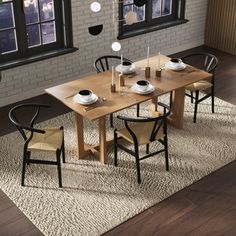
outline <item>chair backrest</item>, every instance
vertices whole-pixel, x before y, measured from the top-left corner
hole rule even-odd
[[[33,132],[41,133],[45,133],[45,131],[40,129],[37,129],[33,128],[35,122],[39,114],[40,110],[40,108],[47,108],[51,107],[49,105],[33,103],[27,103],[25,104],[21,104],[14,107],[10,110],[8,115],[10,120],[16,127],[19,131],[25,141],[29,139],[30,138],[32,138]],[[32,113],[31,117],[28,122],[25,119],[24,112],[27,112],[25,111]],[[26,131],[30,131],[31,133],[30,137],[29,135],[28,137]]]
[[[138,144],[137,138],[131,127],[129,123],[137,123],[152,122],[153,124],[152,132],[150,134],[150,140],[151,142],[156,140],[156,138],[157,134],[160,129],[163,129],[163,132],[166,136],[167,132],[167,117],[169,116],[170,112],[170,107],[165,104],[158,102],[158,105],[162,107],[163,107],[163,113],[161,116],[155,117],[136,118],[131,118],[122,116],[118,116],[117,118],[122,120],[125,122],[125,126],[128,131],[132,137],[134,141],[134,143]]]
[[[187,55],[181,58],[185,63],[192,65],[200,69],[202,69],[206,71],[207,72],[214,74],[215,68],[217,67],[218,63],[218,59],[215,55],[208,53],[201,52],[199,53],[195,53]]]
[[[94,64],[94,67],[97,72],[98,73],[103,72],[109,70],[112,65],[118,65],[120,63],[121,59],[121,57],[120,56],[112,55],[106,55],[104,56],[103,56],[97,59],[96,60]],[[132,61],[126,58],[123,58],[124,63],[125,62],[129,62],[132,63]]]

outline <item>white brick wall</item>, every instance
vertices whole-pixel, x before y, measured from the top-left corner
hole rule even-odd
[[[71,80],[88,73],[94,73],[93,66],[93,62],[96,58],[106,54],[114,54],[111,49],[111,44],[115,38],[114,33],[114,26],[112,22],[112,0],[100,0],[102,7],[101,13],[92,13],[90,10],[90,4],[94,0],[72,0],[73,30],[74,46],[79,48],[78,52],[22,66],[12,69],[2,71],[2,80],[0,83],[0,106],[1,106],[44,93],[45,88]],[[150,45],[151,49],[150,53],[155,55],[159,51],[165,54],[170,54],[204,44],[204,35],[207,0],[186,0],[186,18],[190,21],[185,24],[126,39],[120,41],[122,45],[124,56],[132,60],[136,60],[146,56],[146,46]],[[91,36],[88,32],[88,27],[98,24],[104,24],[103,32],[97,36]],[[118,16],[118,8],[117,10],[117,18]]]

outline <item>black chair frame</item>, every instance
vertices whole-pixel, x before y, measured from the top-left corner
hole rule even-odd
[[[134,151],[129,149],[117,141],[122,137],[118,138],[117,129],[114,130],[114,165],[117,166],[118,164],[117,158],[117,154],[118,148],[119,148],[124,151],[135,157],[136,162],[137,176],[138,183],[140,184],[141,182],[140,165],[140,161],[162,152],[165,152],[166,171],[169,171],[168,149],[167,125],[167,118],[170,113],[170,107],[160,102],[158,102],[158,105],[163,107],[163,115],[158,117],[152,118],[149,117],[145,118],[131,118],[120,116],[116,117],[119,119],[124,121],[125,126],[132,138],[134,143]],[[136,123],[152,122],[154,123],[152,131],[150,137],[150,142],[157,141],[159,141],[164,147],[164,148],[155,152],[151,153],[149,153],[149,144],[150,143],[146,144],[146,155],[142,157],[139,157],[139,147],[138,140],[135,134],[129,124],[129,122]],[[156,136],[158,132],[163,125],[164,137],[162,141],[162,139],[156,140]]]
[[[187,60],[193,57],[198,56],[205,56],[204,67],[203,69],[207,72],[212,74],[211,85],[212,83],[211,91],[207,93],[206,94],[206,95],[199,99],[199,90],[195,91],[195,98],[193,92],[190,92],[190,94],[186,93],[184,94],[187,96],[191,98],[191,103],[193,103],[195,99],[195,103],[194,112],[193,122],[196,123],[196,119],[197,115],[198,104],[208,98],[211,97],[212,101],[212,107],[211,105],[212,113],[216,112],[214,111],[214,107],[215,87],[215,69],[217,68],[218,62],[219,62],[217,57],[212,54],[203,52],[201,53],[195,53],[182,57],[182,61],[186,63]],[[210,62],[209,60],[210,58]]]
[[[105,55],[97,59],[94,63],[94,67],[98,74],[99,73],[104,72],[110,69],[109,64],[108,58],[109,59],[114,59],[121,60],[121,58],[120,56],[112,55]],[[113,114],[111,114],[110,117],[110,126],[113,127]],[[139,104],[137,104],[137,114],[138,118],[139,116],[140,111],[139,113],[140,108]],[[125,62],[128,62],[133,63],[132,61],[126,58],[123,58],[124,63]],[[100,68],[99,66],[100,64]]]
[[[25,141],[23,151],[23,160],[22,171],[21,182],[21,186],[24,186],[26,166],[27,165],[31,164],[29,163],[38,164],[57,165],[58,174],[59,186],[60,187],[62,187],[61,164],[60,157],[61,155],[63,163],[65,163],[65,154],[64,135],[63,138],[62,144],[61,148],[56,150],[56,161],[41,160],[31,159],[31,153],[28,149],[28,145],[33,136],[34,133],[38,133],[43,134],[47,131],[40,129],[38,129],[33,127],[38,116],[41,108],[50,108],[50,106],[49,105],[34,103],[27,103],[29,104],[24,104],[18,105],[12,108],[9,112],[9,118],[19,131]],[[31,120],[28,126],[19,122],[17,117],[14,112],[22,108],[36,108],[36,111]],[[61,125],[60,129],[63,130],[63,128]],[[29,134],[26,134],[28,130]]]

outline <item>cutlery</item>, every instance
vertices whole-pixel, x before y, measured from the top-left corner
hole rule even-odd
[[[84,108],[83,109],[84,113],[85,112],[89,111],[98,107],[99,106],[89,106]],[[102,102],[106,101],[106,98],[104,97],[99,97],[99,98]]]

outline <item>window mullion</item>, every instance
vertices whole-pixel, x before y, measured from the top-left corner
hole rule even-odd
[[[43,40],[42,33],[44,32],[42,32],[41,17],[40,5],[39,0],[37,0],[38,6],[38,15],[39,13],[38,17],[39,17],[37,25],[38,23],[40,30],[40,42],[41,40],[40,45],[43,45]]]
[[[25,3],[21,0],[22,1],[13,1],[14,13],[15,21],[16,33],[17,35],[18,49],[20,53],[25,53],[27,50],[27,38],[26,25],[25,20],[24,9],[23,4]]]
[[[148,24],[149,23],[152,21],[152,0],[148,1],[147,2],[145,8],[145,20]]]

